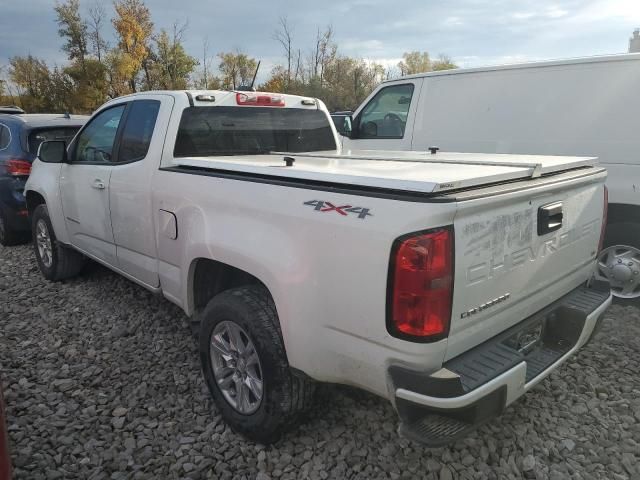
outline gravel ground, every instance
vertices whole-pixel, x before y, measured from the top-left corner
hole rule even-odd
[[[323,386],[307,420],[270,448],[250,443],[226,428],[211,401],[201,377],[195,345],[182,312],[168,302],[95,264],[78,279],[54,284],[41,279],[29,246],[0,248],[0,359],[16,479],[210,479],[328,479],[379,479],[418,478],[441,479],[513,478],[640,479],[640,311],[634,307],[612,306],[600,334],[580,354],[498,418],[449,448],[428,449],[396,436],[397,418],[390,405],[377,397],[345,387]]]

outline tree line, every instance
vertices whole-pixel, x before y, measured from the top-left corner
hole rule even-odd
[[[56,112],[89,113],[109,99],[137,91],[192,88],[213,89],[234,89],[251,83],[258,67],[258,60],[241,51],[221,52],[212,57],[208,40],[203,41],[202,57],[197,58],[186,51],[183,42],[188,23],[174,23],[170,29],[156,29],[149,9],[142,0],[114,0],[114,13],[109,26],[104,5],[97,1],[88,11],[88,16],[81,15],[80,0],[63,0],[54,6],[62,49],[67,55],[67,64],[50,66],[45,60],[31,55],[11,57],[0,83],[0,103],[17,104],[29,112]],[[388,67],[378,62],[346,56],[339,52],[332,27],[317,28],[314,43],[304,50],[296,41],[295,28],[286,17],[281,17],[271,40],[280,47],[283,61],[274,67],[264,83],[256,86],[259,90],[296,94],[321,98],[331,110],[355,109],[380,81],[411,74],[457,67],[449,57],[442,55],[433,60],[427,52],[406,52],[398,65]],[[104,32],[110,26],[113,30],[113,37],[107,37]],[[112,46],[107,38],[115,38]]]

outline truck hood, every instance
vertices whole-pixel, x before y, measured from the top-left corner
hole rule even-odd
[[[591,167],[597,164],[597,158],[554,156],[460,153],[439,152],[434,154],[420,152],[351,150],[340,152],[336,151],[304,153],[277,153],[265,155],[248,155],[176,158],[171,163],[177,167],[191,167],[324,182],[427,193],[437,193],[480,186],[489,184],[527,179],[578,168]],[[295,160],[291,167],[285,166],[284,156],[291,157]]]

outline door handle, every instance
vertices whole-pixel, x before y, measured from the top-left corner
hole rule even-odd
[[[103,181],[99,179],[95,179],[92,184],[92,187],[96,189],[102,190],[105,189],[105,185]]]

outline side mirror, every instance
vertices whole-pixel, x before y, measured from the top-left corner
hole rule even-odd
[[[59,140],[54,140],[50,141],[45,141],[40,144],[37,155],[42,162],[49,163],[66,163],[67,159],[66,142]]]
[[[352,120],[351,116],[345,116],[343,120],[343,125],[342,129],[339,133],[344,136],[350,138],[352,137]]]

